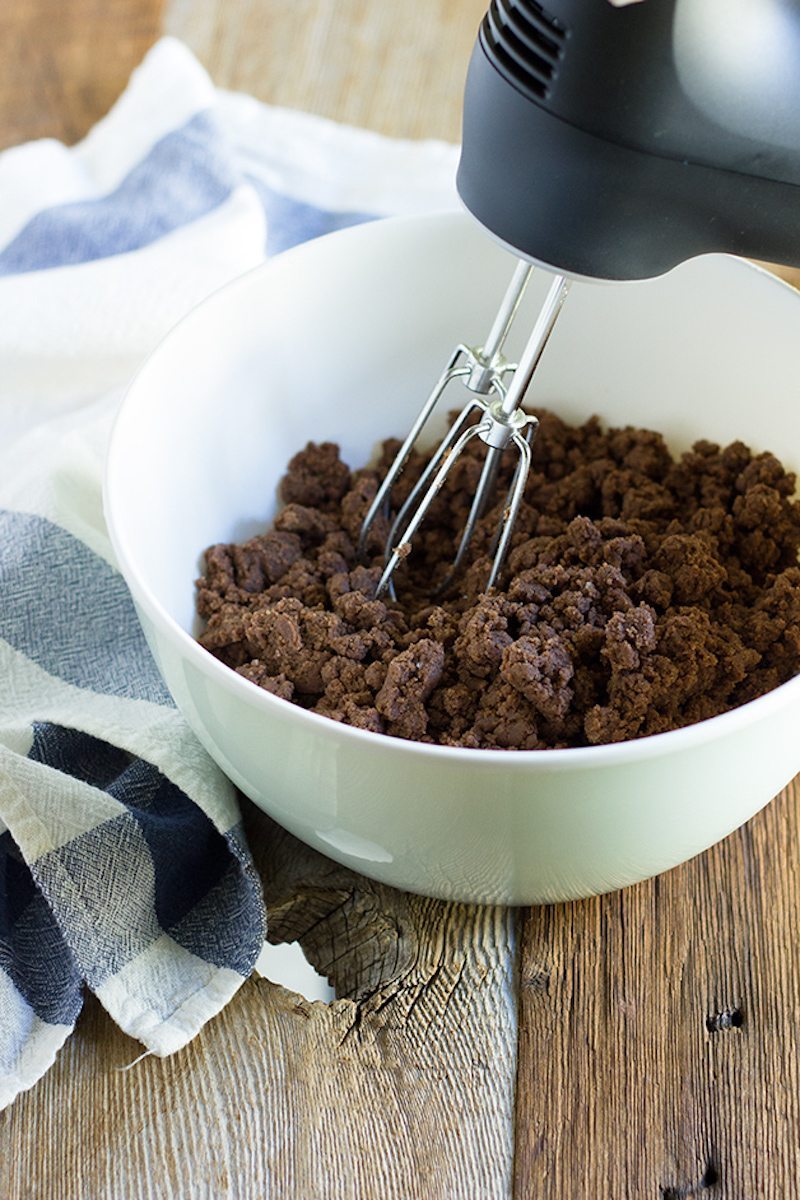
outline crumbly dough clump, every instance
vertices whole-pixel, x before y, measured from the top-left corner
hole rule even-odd
[[[675,461],[658,433],[634,428],[604,429],[596,417],[576,428],[545,412],[534,448],[532,470],[501,585],[484,595],[492,538],[506,497],[501,479],[496,506],[479,524],[471,562],[449,588],[439,593],[483,465],[481,442],[460,461],[396,575],[398,601],[374,597],[388,526],[382,518],[374,528],[363,563],[355,553],[361,521],[398,444],[389,440],[376,467],[350,472],[333,444],[309,445],[292,459],[280,491],[285,503],[270,530],[241,545],[214,545],[207,551],[205,573],[198,582],[197,607],[206,624],[200,643],[258,686],[313,711],[361,728],[418,741],[473,748],[536,749],[610,743],[670,730],[725,712],[774,688],[800,671],[800,502],[794,499],[795,479],[771,453],[753,454],[741,441],[723,448],[703,440]],[[405,470],[395,501],[401,502],[422,466],[416,457]]]

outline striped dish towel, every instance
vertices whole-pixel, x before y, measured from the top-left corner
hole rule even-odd
[[[236,275],[305,238],[381,215],[454,208],[455,149],[440,143],[402,143],[216,91],[188,50],[170,38],[153,48],[113,111],[74,149],[46,140],[7,150],[0,162],[0,1109],[42,1075],[73,1028],[88,985],[121,1027],[159,1056],[178,1050],[225,1004],[252,969],[265,937],[265,912],[233,789],[190,734],[160,680],[113,559],[102,518],[100,491],[105,445],[120,395],[144,357],[185,311]]]

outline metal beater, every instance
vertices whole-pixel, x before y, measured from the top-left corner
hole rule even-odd
[[[393,591],[392,577],[458,457],[474,437],[487,444],[486,460],[449,577],[461,566],[481,515],[486,511],[504,449],[512,447],[519,457],[496,536],[487,587],[493,587],[503,566],[526,483],[537,420],[520,407],[573,279],[635,280],[659,275],[697,254],[722,251],[800,266],[796,213],[800,202],[800,0],[545,0],[493,0],[481,26],[470,65],[464,100],[462,151],[457,180],[460,197],[479,222],[521,259],[483,347],[457,346],[394,461],[363,523],[360,544],[363,549],[378,514],[388,514],[391,492],[425,424],[451,382],[460,379],[471,395],[392,523],[378,592]],[[543,264],[556,275],[518,365],[507,362],[501,353],[532,268],[531,263]]]
[[[520,406],[550,336],[571,284],[565,276],[555,276],[519,363],[510,363],[501,354],[534,267],[520,260],[483,347],[458,344],[400,448],[369,509],[362,526],[359,547],[362,553],[377,515],[388,510],[391,492],[423,429],[451,382],[461,380],[471,395],[436,450],[394,519],[387,542],[387,561],[375,593],[380,595],[391,586],[392,576],[461,453],[472,439],[478,436],[489,449],[451,570],[441,587],[445,587],[463,563],[477,524],[492,494],[503,452],[511,444],[519,456],[494,542],[493,560],[486,587],[493,587],[504,562],[529,473],[532,443],[539,420]],[[469,423],[476,412],[481,414],[477,423]]]

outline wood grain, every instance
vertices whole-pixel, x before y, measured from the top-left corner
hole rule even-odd
[[[460,136],[461,103],[466,69],[478,26],[487,6],[486,0],[405,0],[400,4],[376,0],[252,0],[235,4],[215,0],[167,0],[164,27],[187,42],[221,86],[247,91],[270,103],[306,110],[401,137],[439,137],[454,141]]]
[[[70,143],[80,139],[122,92],[129,76],[159,32],[162,0],[2,0],[0,7],[0,46],[2,50],[2,69],[0,73],[0,147],[39,137],[55,137]]]
[[[800,1016],[800,873],[798,869],[798,782],[728,840],[680,868],[622,893],[579,903],[529,911],[521,937],[520,1042],[515,1195],[522,1200],[602,1197],[668,1200],[694,1196],[718,1200],[790,1200],[800,1194],[800,1060],[797,1053]]]
[[[500,1200],[510,1195],[516,1034],[512,914],[504,910],[456,906],[405,895],[358,877],[307,849],[248,806],[249,838],[260,854],[274,939],[300,937],[313,964],[330,975],[340,998],[330,1005],[312,1003],[265,980],[250,979],[229,1006],[187,1048],[167,1060],[148,1058],[124,1072],[141,1048],[117,1030],[93,1001],[54,1067],[36,1087],[0,1116],[0,1196],[5,1200],[241,1200],[263,1196],[291,1200],[447,1200],[469,1196]]]

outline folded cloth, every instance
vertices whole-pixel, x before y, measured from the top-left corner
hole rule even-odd
[[[76,1022],[86,984],[121,1027],[159,1056],[176,1051],[227,1002],[250,972],[263,945],[266,921],[260,887],[243,834],[234,790],[191,735],[158,676],[106,537],[100,498],[104,447],[122,390],[145,356],[182,314],[226,281],[294,243],[371,217],[454,208],[455,149],[441,143],[396,142],[304,114],[269,108],[248,97],[219,93],[182,44],[166,38],[150,52],[117,105],[81,144],[71,149],[45,139],[0,154],[0,901],[0,1108],[43,1075]]]

